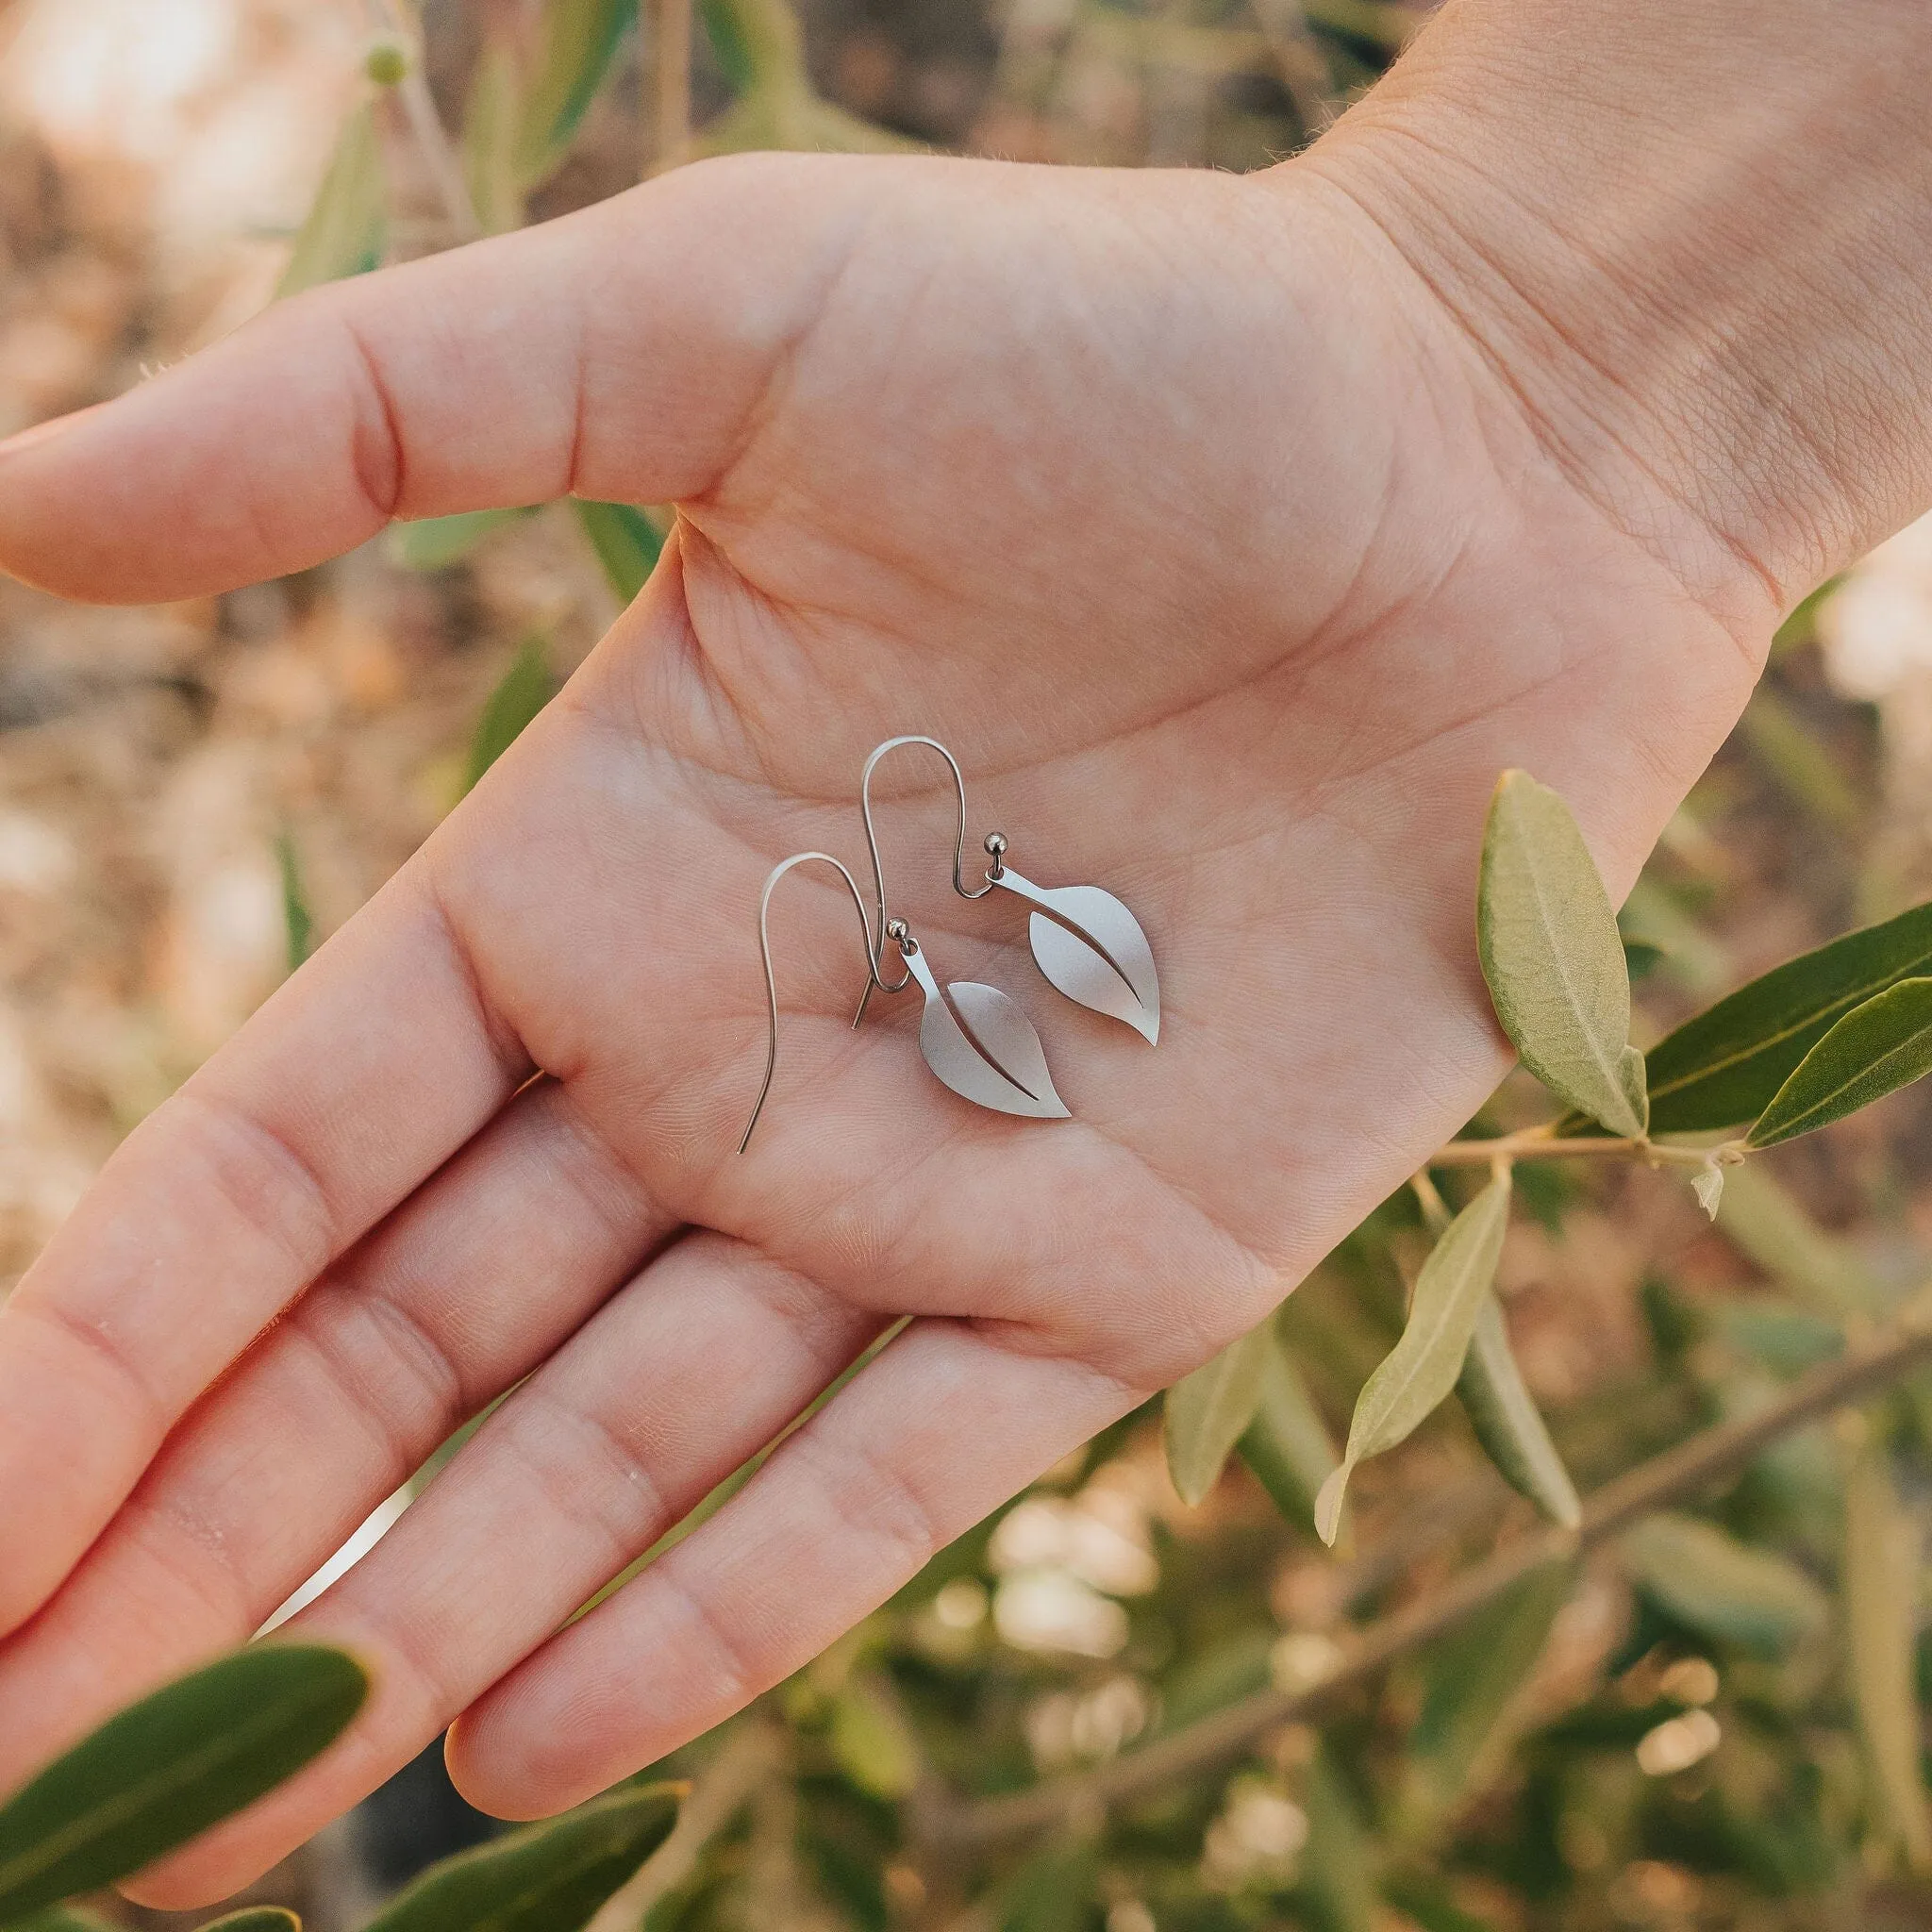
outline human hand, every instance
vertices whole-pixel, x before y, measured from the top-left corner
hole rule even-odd
[[[389,519],[581,493],[680,506],[664,566],[572,684],[396,880],[120,1152],[0,1319],[0,1787],[146,1684],[247,1634],[461,1419],[528,1376],[379,1548],[299,1621],[373,1658],[380,1688],[352,1739],[302,1777],[143,1881],[157,1903],[221,1896],[375,1784],[452,1720],[457,1778],[486,1807],[526,1816],[573,1803],[707,1727],[802,1663],[1035,1473],[1253,1323],[1477,1106],[1506,1063],[1476,974],[1469,909],[1483,801],[1499,767],[1523,763],[1565,791],[1620,888],[1741,707],[1787,585],[1678,491],[1609,453],[1559,462],[1533,385],[1427,276],[1386,198],[1402,145],[1366,135],[1260,179],[767,157],[693,169],[559,224],[303,298],[118,404],[0,454],[0,561],[71,595],[166,599],[290,571],[353,546]],[[1073,1122],[1041,1124],[978,1113],[931,1083],[895,1005],[847,1029],[862,963],[843,891],[798,881],[774,909],[786,1020],[777,1085],[749,1154],[731,1152],[758,1081],[765,1023],[751,910],[774,858],[815,844],[858,858],[856,774],[871,744],[901,730],[941,736],[1031,876],[1118,891],[1154,941],[1166,1012],[1158,1049],[1045,991],[1000,900],[965,911],[946,885],[951,791],[905,767],[882,808],[894,891],[941,975],[996,980],[1037,1019]],[[562,1620],[793,1416],[899,1312],[922,1316],[711,1522],[561,1636]]]

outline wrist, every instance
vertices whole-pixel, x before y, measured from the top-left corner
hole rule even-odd
[[[1302,171],[1351,200],[1461,335],[1478,372],[1522,417],[1541,451],[1612,523],[1657,553],[1690,591],[1741,638],[1932,499],[1932,149],[1910,81],[1932,45],[1932,21],[1913,0],[1857,0],[1854,24],[1801,0],[1717,0],[1694,10],[1635,0],[1618,8],[1569,0],[1456,0],[1390,78],[1288,172]]]

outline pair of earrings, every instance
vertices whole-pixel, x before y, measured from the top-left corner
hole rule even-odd
[[[1048,981],[1070,999],[1136,1028],[1151,1042],[1158,1041],[1159,985],[1151,948],[1136,918],[1117,897],[1094,886],[1040,887],[1007,865],[1008,840],[996,831],[983,841],[990,863],[982,884],[968,888],[963,874],[968,815],[963,774],[950,751],[935,738],[910,734],[888,740],[870,754],[861,776],[861,809],[874,875],[877,935],[856,877],[841,860],[824,852],[797,853],[775,866],[766,879],[759,906],[759,939],[768,997],[769,1039],[764,1078],[738,1148],[744,1152],[771,1088],[776,1061],[778,1009],[768,924],[772,891],[788,871],[811,861],[830,865],[843,877],[860,920],[867,960],[867,982],[852,1024],[861,1024],[874,991],[892,995],[917,983],[925,1001],[919,1040],[925,1061],[941,1083],[975,1105],[1037,1120],[1069,1117],[1055,1089],[1038,1034],[1019,1008],[996,988],[974,982],[951,981],[943,991],[905,920],[890,916],[870,791],[874,772],[884,756],[908,745],[926,746],[943,758],[954,778],[958,809],[952,885],[960,897],[975,901],[999,889],[1011,892],[1030,908],[1029,937],[1034,959]],[[882,974],[888,943],[897,948],[903,971],[891,981]]]

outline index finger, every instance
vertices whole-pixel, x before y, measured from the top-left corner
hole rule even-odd
[[[112,403],[0,443],[0,567],[45,588],[94,601],[158,601],[206,593],[307,568],[365,541],[390,520],[544,502],[570,492],[649,504],[701,495],[731,457],[772,374],[811,317],[873,177],[791,158],[745,157],[694,166],[553,223],[303,293]]]

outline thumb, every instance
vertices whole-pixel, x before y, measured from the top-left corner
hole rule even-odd
[[[208,593],[306,568],[364,541],[390,520],[540,502],[570,492],[642,503],[700,496],[731,460],[773,374],[808,327],[843,257],[880,164],[824,158],[750,156],[697,165],[551,224],[308,292],[272,308],[236,334],[119,399],[0,443],[0,568],[66,596],[110,602],[159,601]]]

